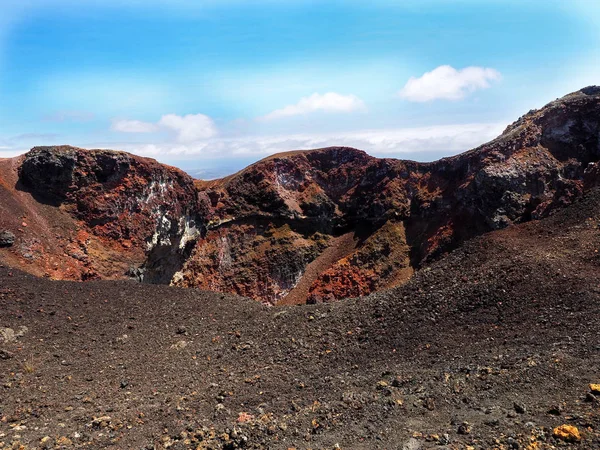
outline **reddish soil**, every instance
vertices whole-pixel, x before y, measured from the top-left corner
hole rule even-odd
[[[81,279],[82,263],[71,257],[67,257],[66,253],[74,251],[71,239],[77,235],[77,226],[69,214],[55,207],[38,201],[30,193],[17,189],[18,183],[18,168],[22,162],[22,157],[11,159],[0,159],[0,230],[12,230],[17,237],[17,243],[13,249],[2,249],[1,258],[8,264],[14,267],[20,267],[38,276],[51,276],[56,274],[58,278],[73,279]],[[115,266],[119,259],[115,258]]]
[[[305,303],[309,295],[311,287],[320,275],[332,267],[336,262],[352,253],[356,248],[358,240],[354,232],[350,232],[331,239],[328,244],[329,245],[317,258],[307,265],[302,277],[296,286],[281,300],[276,304],[281,305],[293,305]]]

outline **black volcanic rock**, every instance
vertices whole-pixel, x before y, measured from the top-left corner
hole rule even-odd
[[[9,247],[13,245],[15,241],[15,235],[11,232],[7,230],[3,230],[1,231],[0,232],[0,247]]]

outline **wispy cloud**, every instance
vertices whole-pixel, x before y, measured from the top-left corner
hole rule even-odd
[[[425,102],[438,99],[453,100],[459,100],[463,98],[468,94],[477,90],[491,87],[491,82],[501,80],[501,75],[496,69],[473,66],[458,70],[448,65],[442,65],[429,72],[424,73],[421,77],[411,77],[403,88],[398,92],[400,97],[413,102]]]
[[[146,122],[138,120],[118,119],[113,120],[111,130],[126,133],[150,133],[159,131],[162,129],[168,130],[174,133],[178,142],[186,143],[206,139],[213,137],[217,134],[217,129],[212,119],[206,115],[200,114],[193,114],[182,116],[171,114],[163,115],[157,123]]]
[[[272,136],[249,136],[234,138],[215,138],[186,143],[142,144],[123,144],[117,148],[137,154],[154,157],[164,161],[203,157],[233,157],[238,156],[257,157],[289,150],[317,148],[331,146],[348,146],[362,149],[374,155],[392,155],[397,156],[408,155],[412,158],[421,155],[420,159],[430,159],[427,155],[434,155],[434,158],[451,155],[477,146],[498,136],[506,126],[506,123],[475,123],[398,129],[377,129],[352,132],[278,135]]]
[[[189,160],[190,166],[197,167],[198,161],[205,161],[210,159],[226,161],[225,167],[213,167],[213,173],[201,175],[205,177],[213,177],[215,173],[222,175],[232,167],[239,169],[250,161],[259,159],[267,155],[290,150],[318,148],[332,146],[347,146],[362,149],[373,155],[412,159],[428,161],[455,154],[473,148],[498,136],[507,125],[503,123],[478,123],[391,129],[372,129],[359,131],[328,133],[306,133],[234,137],[211,137],[188,142],[176,141],[157,143],[140,142],[136,143],[77,141],[70,144],[86,148],[109,148],[126,151],[142,156],[153,157],[164,163],[185,164]],[[12,140],[0,138],[0,158],[16,156],[27,151],[30,147]]]
[[[44,140],[52,140],[58,138],[60,135],[56,133],[24,133],[10,138],[11,141],[15,141],[19,142],[24,141],[39,140],[37,141]]]
[[[65,122],[69,121],[78,122],[85,122],[93,120],[95,117],[94,113],[83,111],[58,111],[44,116],[43,120],[47,122]]]
[[[129,133],[147,133],[154,132],[158,130],[158,126],[152,123],[135,120],[120,119],[116,119],[112,121],[111,130],[120,132]]]
[[[24,153],[29,150],[32,146],[54,144],[61,136],[60,134],[52,133],[24,133],[19,135],[0,137],[0,158],[4,158],[16,156]]]
[[[365,109],[365,104],[361,99],[354,95],[344,95],[333,92],[328,92],[324,94],[315,93],[307,97],[303,97],[295,104],[286,106],[280,109],[275,110],[260,119],[269,120],[292,116],[303,115],[317,111],[330,112],[350,112]]]

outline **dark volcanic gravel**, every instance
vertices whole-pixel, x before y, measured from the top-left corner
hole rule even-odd
[[[416,274],[407,285],[367,297],[326,305],[267,308],[248,299],[214,293],[114,281],[54,282],[0,267],[0,448],[139,448],[406,449],[489,449],[600,448],[600,405],[588,384],[600,382],[600,194],[594,191],[574,205],[541,222],[532,222],[481,236]],[[577,427],[582,442],[570,444],[553,436],[553,429],[563,424]]]

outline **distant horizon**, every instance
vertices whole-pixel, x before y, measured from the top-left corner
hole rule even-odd
[[[119,149],[217,179],[272,154],[295,149],[348,146],[363,150],[373,156],[428,161],[461,153],[496,138],[506,126],[531,109],[589,85],[600,83],[600,67],[588,63],[597,57],[600,40],[600,6],[586,0],[562,1],[468,0],[432,0],[397,2],[378,0],[365,4],[351,0],[345,2],[293,0],[282,4],[268,0],[139,1],[7,0],[0,22],[0,157],[20,155],[36,145],[55,145],[66,142],[81,148]]]

